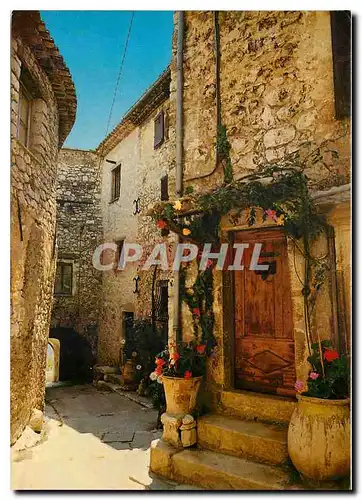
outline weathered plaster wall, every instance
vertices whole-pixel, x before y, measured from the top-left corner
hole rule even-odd
[[[161,106],[157,107],[145,121],[131,132],[106,155],[107,158],[121,164],[121,187],[119,199],[111,203],[111,171],[116,166],[105,161],[102,164],[102,194],[101,198],[104,235],[104,242],[113,242],[124,239],[126,243],[139,243],[145,248],[143,257],[147,257],[155,242],[163,240],[152,219],[146,215],[148,207],[160,198],[160,190],[161,180],[172,160],[169,145],[169,139],[166,139],[160,147],[154,150],[154,119],[161,110],[168,111],[168,104],[166,100]],[[153,273],[153,268],[146,272],[140,270],[140,266],[135,263],[127,265],[125,270],[110,270],[102,273],[103,279],[102,288],[103,294],[98,355],[100,363],[116,364],[120,363],[121,340],[125,337],[122,312],[133,312],[136,318],[151,317],[151,296]],[[138,274],[140,278],[139,284],[140,294],[134,294],[135,284],[133,278]],[[134,215],[135,205],[133,201],[140,197],[140,214]],[[165,279],[165,274],[157,270],[157,279]]]
[[[245,12],[219,12],[220,38],[220,90],[222,123],[226,126],[234,175],[236,179],[249,174],[260,166],[277,160],[298,150],[302,159],[327,139],[329,148],[338,151],[338,159],[329,152],[324,155],[325,167],[321,162],[308,168],[307,173],[319,190],[348,183],[350,179],[350,119],[338,120],[334,119],[334,93],[330,18],[328,12],[243,11]],[[215,168],[216,122],[216,92],[213,12],[185,12],[184,76],[184,187],[192,185],[197,192],[208,189],[223,183],[222,167]],[[230,374],[231,338],[223,326],[228,305],[223,303],[222,296],[223,287],[232,285],[215,271],[215,295],[214,308],[216,324],[215,335],[219,343],[217,354],[211,359],[206,381],[214,394],[231,384]],[[349,302],[350,218],[348,210],[336,206],[329,211],[328,220],[335,228],[339,303]],[[290,268],[295,322],[297,375],[304,379],[306,373],[306,354],[300,302],[300,286],[290,260]],[[331,337],[334,326],[329,279],[318,301],[313,322],[314,335],[319,328],[322,338]],[[176,52],[178,18],[176,13],[171,69],[170,126],[175,128]],[[182,305],[182,324],[185,339],[192,330],[190,313]],[[349,304],[339,314],[345,324],[349,325]],[[320,255],[326,248],[326,242],[319,241],[315,250]],[[236,230],[228,222],[224,222],[223,230]]]
[[[54,267],[55,263],[53,252],[55,217],[55,192],[56,160],[58,149],[58,111],[53,91],[46,75],[27,46],[23,44],[20,38],[12,39],[11,66],[11,439],[12,443],[18,438],[26,424],[34,407],[42,410],[44,403],[46,352],[51,306]],[[29,148],[24,147],[16,138],[19,98],[19,81],[22,64],[26,65],[39,90],[40,97],[35,101]]]
[[[94,250],[102,241],[103,237],[100,201],[100,185],[101,175],[98,155],[94,152],[63,148],[58,155],[57,198],[57,261],[66,260],[73,263],[73,288],[72,295],[54,295],[51,327],[70,327],[88,339],[96,355],[99,318],[101,303],[101,272],[93,267],[92,260]]]

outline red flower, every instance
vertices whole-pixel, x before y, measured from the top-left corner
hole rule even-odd
[[[161,358],[156,358],[156,361],[155,362],[157,366],[162,368],[163,364],[164,366],[166,362]]]
[[[192,372],[190,371],[186,371],[184,375],[185,380],[186,379],[188,379],[192,378]]]
[[[161,375],[163,370],[162,367],[163,366],[157,366],[157,367],[154,372],[157,376],[160,376]]]
[[[210,259],[208,259],[206,266],[207,269],[213,265],[213,261]]]
[[[170,356],[171,364],[173,364],[177,362],[180,357],[180,354],[177,352],[173,352],[175,353],[171,353]]]
[[[324,358],[329,362],[333,361],[334,360],[339,358],[339,356],[338,352],[334,350],[328,350],[330,349],[326,350],[324,354]]]
[[[200,316],[201,312],[200,314],[200,309],[198,308],[193,308],[192,313],[192,314],[196,316]]]
[[[167,226],[167,222],[164,220],[158,220],[156,224],[159,229],[165,229]]]
[[[204,354],[206,347],[206,345],[197,345],[196,348],[197,353],[202,354]]]

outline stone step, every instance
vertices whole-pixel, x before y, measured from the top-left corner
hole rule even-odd
[[[210,490],[273,490],[296,489],[290,483],[290,476],[282,468],[254,462],[243,458],[235,457],[197,448],[179,451],[160,440],[154,440],[151,445],[151,471],[177,481],[184,483],[194,484],[199,487]]]
[[[222,413],[233,416],[236,416],[246,420],[250,420],[266,422],[288,424],[292,414],[296,406],[296,401],[292,398],[277,396],[266,394],[262,394],[246,391],[222,391],[220,403],[218,409],[218,413]]]
[[[283,426],[279,426],[260,422],[248,421],[222,415],[213,414],[200,417],[197,422],[198,445],[206,449],[270,464],[275,465],[286,463],[288,459],[287,438],[287,428]]]

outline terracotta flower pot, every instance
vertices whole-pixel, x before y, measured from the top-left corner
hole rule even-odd
[[[123,368],[123,372],[122,373],[124,382],[127,384],[130,384],[134,382],[135,374],[135,363],[134,361],[129,359],[130,360],[127,360]]]
[[[169,414],[189,414],[193,412],[196,406],[196,401],[201,382],[203,377],[194,377],[189,379],[163,376],[162,379],[165,391],[166,403],[166,412]]]
[[[288,451],[293,464],[300,473],[307,478],[318,481],[326,481],[341,478],[348,475],[350,468],[350,432],[349,399],[339,400],[329,400],[298,395],[298,404],[291,417],[288,432]]]

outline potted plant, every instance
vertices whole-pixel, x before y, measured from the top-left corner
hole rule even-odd
[[[182,342],[168,345],[156,358],[156,369],[150,375],[151,380],[156,380],[164,385],[166,401],[166,412],[170,414],[191,414],[195,409],[197,396],[206,367],[206,345],[199,344],[195,342],[183,343]]]
[[[348,389],[349,373],[347,359],[334,350],[329,339],[311,345],[312,353],[308,360],[312,367],[307,380],[307,385],[298,380],[295,385],[297,392],[298,404],[291,418],[288,431],[288,451],[293,464],[303,477],[313,480],[320,481],[334,480],[348,475],[350,467],[350,430]]]

